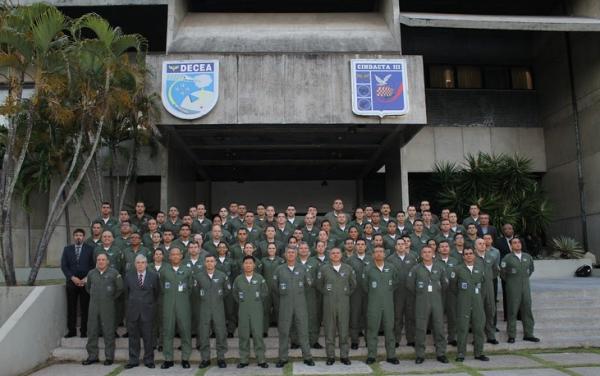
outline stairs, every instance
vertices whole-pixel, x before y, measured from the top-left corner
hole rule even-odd
[[[502,302],[498,303],[498,327],[501,331],[496,335],[500,345],[485,344],[486,353],[501,351],[517,351],[521,349],[539,349],[581,347],[600,347],[600,321],[595,314],[600,311],[600,286],[595,278],[570,279],[536,280],[532,281],[533,310],[535,321],[535,335],[541,339],[540,343],[523,342],[521,322],[518,322],[516,344],[507,344],[506,326],[503,319]],[[79,361],[88,357],[85,349],[86,339],[75,337],[61,340],[61,346],[53,351],[53,357],[58,360],[69,361]],[[276,359],[278,351],[277,328],[269,328],[269,338],[265,338],[266,354],[268,359]],[[128,361],[128,341],[125,337],[116,340],[116,352],[115,357],[117,361]],[[228,339],[228,349],[227,357],[237,359],[239,344],[237,338]],[[359,350],[350,350],[350,357],[366,358],[366,348],[362,337]],[[414,348],[405,346],[404,341],[396,351],[398,355],[414,355]],[[427,336],[427,353],[435,354],[431,336]],[[378,354],[385,355],[384,340],[380,336],[378,344]],[[317,358],[325,358],[325,350],[312,350],[312,355]],[[289,350],[290,358],[301,358],[301,350]],[[193,349],[191,361],[199,362],[199,352]],[[162,353],[155,352],[156,361],[163,360]],[[214,357],[215,340],[211,338],[211,348]],[[180,352],[175,350],[175,359],[180,359]],[[175,348],[179,347],[179,340],[175,338]],[[448,346],[449,353],[455,351],[454,347]],[[325,344],[323,334],[318,342]],[[99,346],[103,349],[103,343],[101,338]],[[471,352],[472,348],[469,344],[467,352]],[[119,328],[120,333],[124,332],[124,328]],[[195,338],[191,343],[195,346]]]

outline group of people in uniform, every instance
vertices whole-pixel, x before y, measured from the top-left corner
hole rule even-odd
[[[235,201],[209,219],[204,203],[193,206],[181,217],[178,208],[171,206],[167,214],[160,212],[154,217],[146,214],[144,202],[137,202],[133,216],[123,209],[115,219],[109,202],[102,203],[101,214],[91,225],[91,236],[84,240],[84,229],[74,231],[74,244],[64,248],[62,265],[67,279],[68,315],[68,337],[76,335],[75,320],[78,296],[82,313],[81,336],[88,336],[86,365],[98,362],[98,336],[104,336],[106,365],[114,361],[116,329],[125,319],[129,344],[129,360],[125,368],[139,366],[141,337],[144,343],[144,365],[154,368],[154,350],[163,351],[163,369],[174,366],[174,338],[180,337],[181,365],[188,369],[194,336],[201,356],[200,369],[210,366],[210,337],[216,338],[217,366],[226,368],[227,338],[232,338],[237,327],[239,342],[239,369],[249,365],[251,341],[258,366],[267,368],[264,339],[270,326],[276,326],[279,339],[277,367],[283,367],[288,361],[289,348],[300,348],[305,365],[314,366],[311,349],[323,349],[318,337],[324,327],[326,364],[334,365],[337,337],[341,364],[351,365],[350,350],[358,350],[363,335],[367,349],[366,364],[375,363],[379,336],[384,338],[387,362],[399,364],[396,352],[404,336],[406,346],[414,346],[417,364],[424,362],[427,333],[433,334],[437,361],[447,363],[446,350],[448,344],[458,347],[456,361],[464,361],[468,334],[472,331],[475,359],[488,361],[483,352],[484,343],[497,344],[496,336],[498,280],[502,282],[509,343],[515,342],[517,315],[522,319],[525,341],[535,341],[529,279],[534,270],[533,258],[524,251],[525,244],[507,223],[499,231],[491,225],[489,216],[476,205],[470,205],[469,216],[459,223],[456,213],[443,209],[439,217],[431,212],[428,200],[392,215],[390,204],[355,208],[353,217],[346,213],[341,199],[334,199],[331,211],[320,218],[316,207],[308,207],[303,218],[298,217],[292,204],[279,214],[273,206],[259,204],[254,211]]]

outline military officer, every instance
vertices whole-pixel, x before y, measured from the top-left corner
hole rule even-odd
[[[457,346],[456,335],[456,296],[455,291],[448,289],[443,292],[444,311],[447,319],[447,340],[450,345]],[[450,256],[450,243],[445,239],[440,241],[438,248],[438,256],[435,261],[445,268],[446,276],[451,275],[452,271],[458,266],[459,261]],[[443,223],[446,220],[442,220]]]
[[[483,263],[485,274],[485,284],[483,287],[482,293],[486,318],[485,329],[485,333],[487,338],[487,342],[494,345],[499,344],[495,337],[496,329],[494,323],[496,312],[496,304],[494,295],[493,282],[498,275],[498,269],[496,259],[490,254],[486,252],[486,247],[485,242],[482,238],[478,238],[475,242],[476,263],[477,262]],[[469,224],[470,228],[473,224]]]
[[[416,219],[413,224],[413,231],[410,235],[411,243],[411,251],[415,252],[416,254],[420,254],[421,248],[426,245],[429,239],[428,235],[424,231],[424,227],[422,219]]]
[[[323,316],[325,331],[326,354],[327,358],[326,365],[332,365],[335,360],[335,335],[337,330],[339,340],[340,352],[340,361],[346,365],[350,365],[349,354],[349,327],[350,305],[350,296],[356,287],[356,276],[352,267],[341,262],[341,250],[337,247],[330,250],[330,259],[331,263],[325,263],[318,269],[316,285],[323,297]]]
[[[311,286],[313,282],[305,268],[297,262],[297,248],[292,246],[288,246],[285,251],[286,259],[286,264],[280,265],[274,272],[272,283],[272,288],[279,293],[280,306],[278,323],[279,339],[279,359],[276,365],[277,369],[283,367],[288,361],[289,336],[292,325],[295,325],[298,332],[298,338],[305,364],[309,366],[314,366],[314,362],[312,358],[308,336],[308,314],[306,305],[305,288]]]
[[[226,326],[225,316],[224,299],[231,291],[231,283],[228,276],[223,272],[216,268],[216,260],[214,256],[208,255],[204,261],[204,268],[194,273],[192,277],[194,281],[194,294],[198,296],[196,303],[198,315],[197,319],[198,325],[197,333],[200,346],[201,360],[199,368],[207,368],[210,364],[210,344],[209,340],[211,324],[213,325],[216,339],[217,363],[219,368],[226,368],[225,355],[227,349]]]
[[[384,330],[387,361],[392,364],[400,363],[395,354],[394,315],[394,291],[398,287],[399,277],[396,267],[391,263],[385,261],[385,251],[383,246],[375,246],[373,253],[373,263],[365,267],[361,280],[362,288],[367,294],[368,301],[367,310],[367,344],[368,352],[366,363],[371,364],[375,362],[377,351],[378,334],[381,324]]]
[[[190,297],[192,285],[192,270],[186,266],[182,264],[183,255],[180,249],[176,247],[171,247],[169,255],[170,265],[163,266],[160,271],[160,279],[162,286],[162,303],[163,309],[162,313],[163,321],[163,349],[164,361],[160,369],[168,369],[174,365],[173,358],[173,340],[176,326],[178,328],[181,340],[182,360],[182,368],[190,368],[189,359],[191,352],[191,316]]]
[[[534,265],[532,257],[528,254],[522,251],[522,242],[520,238],[514,237],[510,240],[511,252],[502,259],[500,266],[500,274],[506,285],[507,307],[508,312],[507,323],[508,343],[515,343],[517,314],[520,310],[525,341],[536,342],[541,341],[534,336],[534,320],[531,307],[531,295],[529,279],[534,270]]]
[[[396,267],[398,274],[398,287],[395,291],[394,297],[395,317],[395,322],[394,326],[396,347],[398,347],[401,340],[402,331],[404,327],[407,346],[414,346],[415,338],[414,296],[406,286],[406,279],[409,272],[413,266],[417,264],[417,257],[412,253],[410,253],[403,238],[397,238],[395,244],[395,252],[387,257],[387,261]]]
[[[115,344],[116,315],[115,308],[115,300],[122,294],[123,288],[123,283],[121,275],[116,269],[109,267],[110,262],[107,254],[103,253],[99,253],[96,257],[96,268],[90,270],[86,278],[86,290],[90,295],[90,299],[87,328],[88,338],[86,349],[88,353],[88,358],[81,364],[88,365],[98,362],[98,338],[100,326],[103,328],[103,334],[105,345],[105,358],[104,365],[112,365],[114,360]]]
[[[351,310],[350,315],[350,327],[351,349],[355,350],[358,349],[359,339],[360,333],[366,328],[365,324],[367,321],[367,292],[361,288],[356,288],[350,298],[350,304]],[[357,277],[357,285],[360,287],[362,283],[362,278],[364,269],[373,262],[372,257],[366,253],[367,247],[366,241],[362,238],[357,240],[356,245],[356,252],[346,261],[353,269]]]
[[[265,360],[265,345],[262,335],[264,331],[263,325],[268,327],[268,323],[263,322],[263,311],[266,299],[269,295],[268,283],[262,276],[254,271],[255,267],[255,258],[250,255],[245,255],[242,264],[243,273],[235,278],[233,286],[233,295],[239,306],[238,316],[239,328],[239,349],[240,359],[237,368],[245,368],[249,363],[248,359],[250,352],[250,335],[253,339],[254,349],[259,368],[269,368]],[[270,251],[275,254],[275,249],[273,246]]]
[[[275,324],[275,321],[278,316],[278,310],[279,304],[278,295],[275,291],[269,290],[269,294],[263,298],[264,305],[263,336],[266,337],[268,333],[268,329],[271,324]],[[278,252],[277,245],[274,243],[269,243],[266,249],[267,256],[262,259],[262,266],[263,264],[262,275],[266,281],[272,281],[275,269],[280,265],[284,264],[285,262],[281,257],[277,256]]]
[[[217,247],[218,256],[216,259],[216,268],[224,273],[228,277],[230,281],[234,278],[237,273],[237,265],[229,255],[229,250],[228,245],[224,242],[220,242]],[[233,338],[233,334],[237,325],[237,317],[234,298],[229,294],[225,298],[225,315],[227,319],[227,338]]]
[[[463,263],[450,272],[450,289],[456,294],[457,302],[457,314],[458,320],[457,324],[458,328],[457,332],[457,362],[463,362],[465,357],[467,340],[469,328],[472,328],[475,360],[487,361],[490,359],[483,354],[483,346],[485,319],[484,306],[482,294],[485,283],[485,266],[481,263],[476,263],[474,251],[470,247],[466,247],[463,253]]]
[[[443,324],[443,305],[442,296],[443,290],[447,288],[448,282],[444,267],[433,262],[433,252],[432,248],[428,246],[424,246],[421,250],[421,262],[413,267],[409,273],[407,279],[407,286],[415,295],[415,315],[416,319],[415,334],[415,346],[416,358],[415,363],[420,364],[424,362],[425,352],[425,339],[428,326],[431,320],[433,329],[433,333],[436,350],[436,356],[437,360],[443,363],[449,363],[446,354],[446,339],[444,335]],[[415,221],[415,226],[418,222],[419,221]]]
[[[323,349],[322,345],[318,341],[322,318],[322,296],[315,286],[305,286],[305,292],[308,316],[309,336],[309,342],[314,349]],[[300,264],[304,266],[311,280],[315,281],[321,263],[315,258],[310,258],[310,250],[308,244],[305,242],[300,242],[298,250],[298,260]],[[295,334],[292,337],[292,343],[295,343]]]
[[[102,233],[102,243],[94,250],[94,257],[97,257],[101,253],[108,255],[109,267],[115,269],[121,274],[124,272],[124,257],[122,249],[118,247],[114,244],[113,232],[107,230]],[[123,322],[125,307],[123,294],[122,294],[116,298],[115,305],[116,314],[115,321],[115,329]],[[115,331],[115,335],[118,339],[118,335]]]

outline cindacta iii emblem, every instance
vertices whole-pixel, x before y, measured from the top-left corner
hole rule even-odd
[[[207,114],[214,107],[217,102],[219,93],[218,82],[219,84],[219,64],[218,60],[195,60],[193,61],[167,61],[163,62],[162,76],[162,88],[161,92],[162,102],[166,110],[175,117],[183,119],[197,119]]]
[[[375,60],[353,59],[351,63],[352,101],[352,106],[353,112],[357,115],[370,116],[403,115],[408,112],[408,105],[406,69],[406,60],[402,59],[388,60]]]

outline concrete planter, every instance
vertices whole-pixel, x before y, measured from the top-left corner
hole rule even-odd
[[[563,260],[534,260],[535,271],[531,277],[531,279],[549,279],[573,277],[576,269],[583,265],[588,265],[592,266],[592,262],[588,259],[567,259]]]

